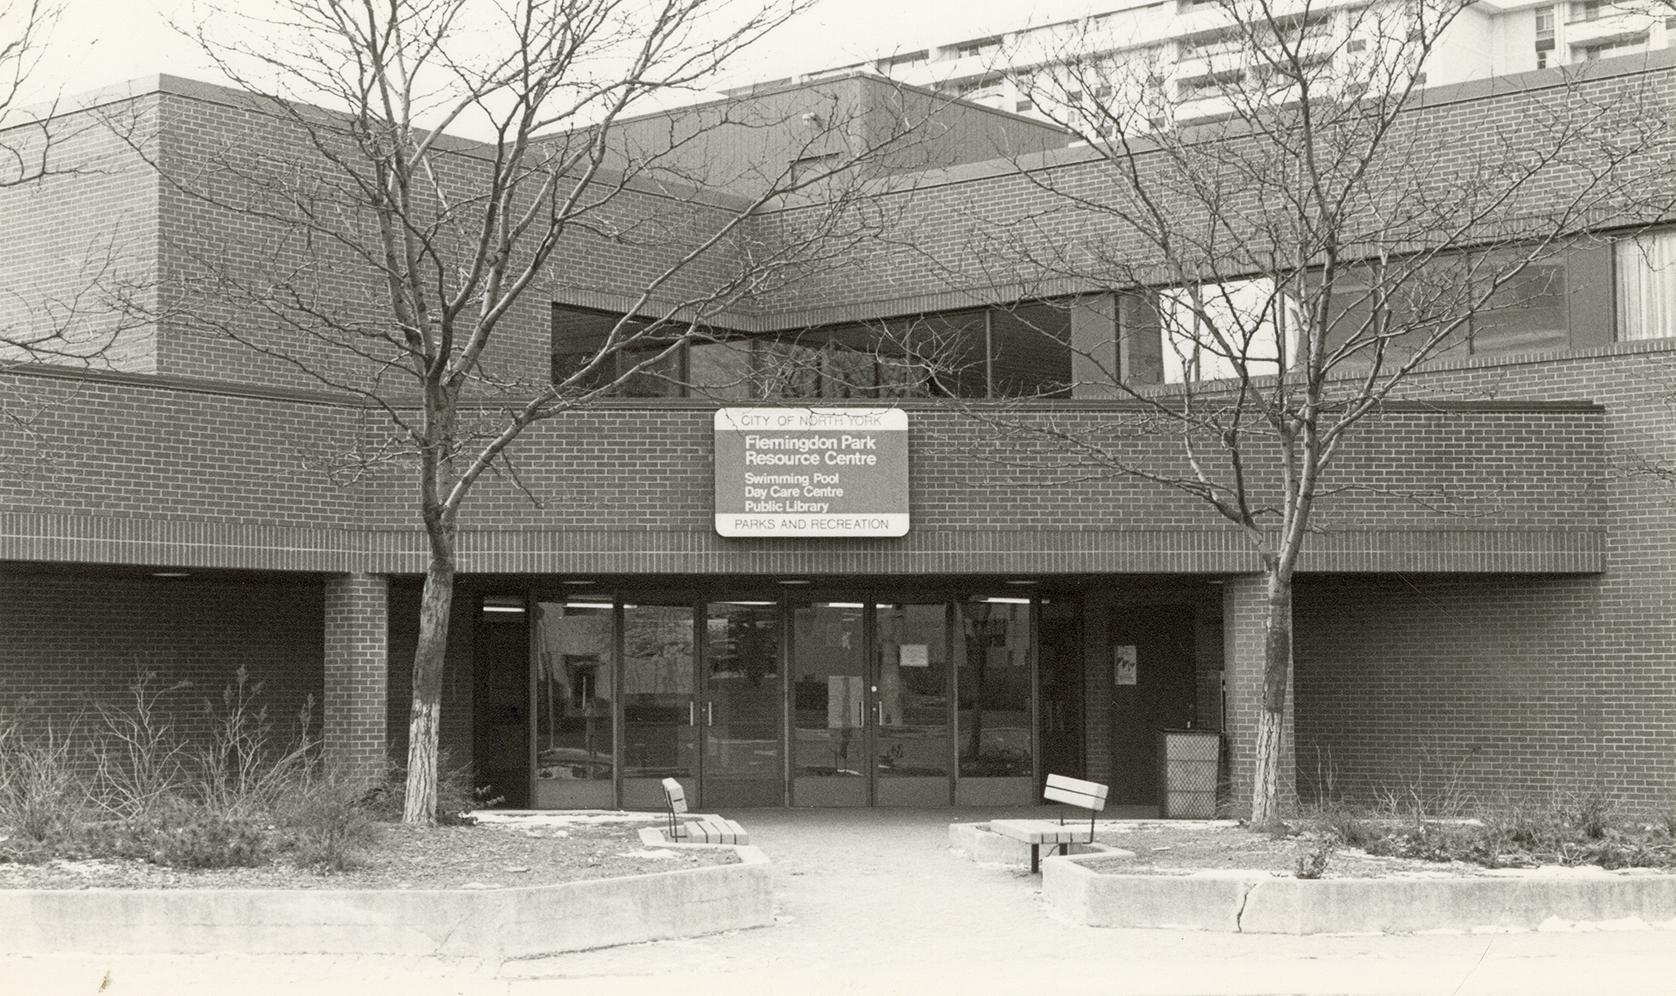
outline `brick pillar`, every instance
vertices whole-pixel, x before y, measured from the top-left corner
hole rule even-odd
[[[1264,655],[1265,587],[1263,575],[1244,575],[1227,579],[1223,589],[1224,678],[1226,685],[1227,738],[1229,764],[1231,816],[1249,818],[1258,717],[1262,708]],[[1296,796],[1294,735],[1293,680],[1289,674],[1286,695],[1286,716],[1282,731],[1281,790],[1283,805],[1290,805]]]
[[[324,747],[327,764],[338,773],[372,781],[382,776],[386,753],[388,583],[384,575],[350,574],[328,578],[325,587]]]
[[[1083,611],[1085,666],[1083,704],[1085,774],[1088,779],[1108,785],[1113,781],[1112,760],[1112,735],[1113,665],[1109,645],[1109,632],[1112,609],[1110,596],[1104,592],[1091,592],[1084,598]]]

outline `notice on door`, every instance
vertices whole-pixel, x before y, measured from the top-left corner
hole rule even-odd
[[[723,408],[715,414],[715,529],[723,537],[901,537],[909,530],[907,416],[900,408]]]

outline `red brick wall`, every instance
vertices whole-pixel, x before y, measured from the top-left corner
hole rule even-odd
[[[457,585],[452,609],[442,698],[439,743],[451,767],[463,766],[472,762],[473,657],[478,591],[468,582]],[[389,598],[389,658],[387,723],[390,757],[398,763],[405,764],[412,693],[412,665],[418,630],[420,590],[417,580],[399,579],[391,583]]]
[[[164,697],[164,717],[180,734],[201,741],[212,723],[204,702],[220,703],[242,665],[251,686],[262,685],[257,701],[266,707],[276,735],[293,736],[299,711],[312,699],[312,733],[319,734],[322,711],[322,598],[320,581],[311,577],[158,579],[147,576],[82,573],[69,569],[0,565],[0,704],[25,711],[37,729],[49,720],[56,730],[97,723],[94,702],[124,705],[133,700],[127,689],[143,674],[155,673],[154,688],[188,681],[189,686]]]
[[[930,172],[880,198],[877,209],[888,225],[881,243],[754,302],[783,322],[833,309],[888,314],[961,306],[976,298],[998,300],[1168,282],[1167,273],[1147,270],[1157,251],[1124,221],[1127,162],[1109,163],[1085,148]],[[1523,75],[1528,90],[1498,79],[1425,90],[1387,136],[1362,199],[1353,197],[1345,237],[1391,246],[1391,220],[1406,214],[1381,198],[1404,198],[1403,208],[1426,204],[1414,223],[1436,229],[1432,217],[1464,217],[1487,210],[1463,195],[1513,189],[1497,177],[1500,164],[1532,165],[1534,148],[1548,147],[1563,128],[1573,129],[1566,152],[1553,158],[1484,219],[1492,226],[1519,223],[1576,195],[1591,225],[1626,224],[1653,219],[1664,205],[1638,205],[1615,219],[1635,195],[1664,196],[1673,136],[1668,126],[1669,108],[1676,99],[1676,74],[1667,55],[1658,52],[1629,69],[1609,69],[1578,85],[1567,69]],[[1135,170],[1188,237],[1225,247],[1230,241],[1196,229],[1213,197],[1222,217],[1262,217],[1267,211],[1249,174],[1183,177],[1167,158],[1136,142]],[[1576,134],[1590,128],[1615,138],[1620,155],[1648,131],[1660,141],[1620,168],[1657,173],[1659,181],[1626,191],[1585,184],[1598,146]],[[763,216],[761,232],[769,240],[793,238],[820,220],[813,208],[792,207]],[[1205,171],[1232,168],[1213,155],[1185,160]]]
[[[121,302],[135,303],[142,314],[155,305],[158,245],[158,179],[128,143],[152,147],[157,129],[156,97],[99,106],[97,114],[69,115],[48,120],[44,131],[35,127],[9,128],[0,143],[24,157],[24,162],[7,162],[8,181],[17,169],[36,170],[44,149],[46,175],[35,182],[0,186],[0,218],[5,218],[5,250],[0,256],[0,340],[40,342],[54,353],[32,355],[0,344],[0,361],[84,362],[96,368],[153,374],[157,369],[155,328],[137,319]]]
[[[388,627],[388,580],[381,575],[353,574],[328,577],[324,585],[324,752],[327,763],[341,774],[371,782],[381,779],[385,769],[387,737]]]
[[[1413,577],[1312,579],[1301,587],[1297,608],[1297,734],[1300,782],[1315,792],[1327,786],[1347,798],[1422,785],[1429,795],[1456,791],[1490,801],[1502,796],[1539,799],[1600,788],[1642,809],[1665,805],[1676,787],[1676,670],[1669,622],[1649,613],[1631,621],[1602,605],[1616,580],[1608,577]],[[1647,598],[1669,591],[1663,579],[1644,579]]]
[[[379,275],[359,253],[378,254],[375,223],[337,192],[350,182],[315,149],[315,141],[339,149],[342,136],[308,131],[242,96],[213,86],[176,81],[162,97],[161,164],[164,174],[158,211],[160,271],[176,305],[160,333],[158,372],[273,386],[363,385],[378,372],[382,390],[410,390],[389,370],[368,365],[356,353],[379,350],[364,333],[393,332]],[[545,272],[504,318],[483,363],[501,379],[545,383],[549,371],[550,301],[595,304],[594,295],[635,296],[737,213],[723,198],[616,188],[608,174],[581,202],[591,207],[570,227]],[[727,238],[660,284],[658,297],[685,301],[724,284],[735,267],[734,245]],[[484,163],[471,155],[471,143],[454,141],[435,163],[440,181],[463,203],[476,188]],[[278,353],[254,352],[239,339]],[[445,227],[437,243],[446,246],[450,237]],[[297,203],[311,209],[306,224]]]
[[[1628,808],[1669,809],[1676,789],[1676,606],[1676,485],[1646,469],[1676,466],[1676,409],[1671,402],[1676,373],[1667,344],[1617,347],[1618,353],[1547,363],[1533,361],[1438,372],[1416,381],[1410,390],[1439,396],[1589,397],[1606,406],[1606,471],[1589,487],[1599,498],[1597,521],[1604,531],[1605,572],[1578,576],[1440,576],[1419,572],[1374,578],[1316,577],[1300,583],[1296,615],[1298,775],[1305,788],[1318,786],[1330,769],[1339,794],[1363,796],[1420,782],[1440,792],[1453,787],[1483,799],[1507,795],[1544,800],[1601,787]]]
[[[940,573],[1031,570],[1133,572],[1242,571],[1256,568],[1246,541],[1194,499],[1142,480],[1067,463],[1041,433],[1001,433],[971,414],[924,405],[911,409],[911,535],[899,540],[852,540],[817,544],[783,540],[722,540],[713,530],[710,410],[701,407],[641,405],[595,408],[534,427],[513,451],[525,493],[495,475],[485,476],[462,511],[462,564],[465,571]],[[412,479],[399,460],[359,467],[355,412],[339,405],[112,381],[23,376],[0,381],[42,411],[29,427],[0,422],[0,559],[56,559],[331,571],[414,572],[423,567],[423,543],[413,527]],[[1601,480],[1608,467],[1607,414],[1590,408],[1502,408],[1392,411],[1364,427],[1332,480],[1360,485],[1325,506],[1305,569],[1592,569],[1599,566]],[[1179,471],[1180,444],[1121,409],[1064,404],[1007,416],[1042,429],[1084,432],[1135,465]],[[1265,479],[1261,463],[1247,465],[1254,482]]]

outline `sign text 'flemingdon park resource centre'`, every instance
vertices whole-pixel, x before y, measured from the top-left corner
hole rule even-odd
[[[723,537],[902,537],[909,529],[907,414],[896,408],[723,408],[715,414],[715,526]]]

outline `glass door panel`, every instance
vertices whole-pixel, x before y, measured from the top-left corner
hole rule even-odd
[[[702,804],[708,808],[782,805],[785,800],[785,776],[782,753],[785,686],[781,666],[781,612],[776,602],[718,602],[707,605],[704,632],[704,679],[702,711],[703,757]]]
[[[628,604],[623,605],[623,804],[624,808],[660,810],[665,806],[661,780],[670,777],[679,779],[690,797],[697,799],[698,753],[698,726],[703,720],[695,691],[694,612],[691,606]]]
[[[882,805],[942,806],[950,803],[950,718],[949,714],[948,605],[942,602],[929,604],[883,604],[876,606],[875,626],[877,650],[877,704],[872,718],[877,722],[875,742],[876,803]]]
[[[615,698],[612,674],[613,608],[609,603],[543,602],[537,603],[535,700],[536,722],[534,806],[538,808],[612,808],[615,804],[613,788],[613,710]]]
[[[1080,610],[1076,601],[1057,597],[1041,602],[1037,668],[1038,679],[1038,739],[1041,762],[1038,774],[1044,781],[1050,773],[1080,778],[1084,776],[1081,720],[1083,635]]]
[[[868,805],[869,764],[865,715],[868,699],[865,682],[866,656],[864,605],[860,603],[819,602],[792,609],[792,636],[794,683],[792,713],[793,804],[801,806]]]
[[[958,666],[958,773],[956,802],[960,805],[1023,805],[1035,802],[1034,783],[1032,701],[1033,637],[1029,599],[977,599],[961,605],[963,657]]]

